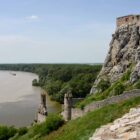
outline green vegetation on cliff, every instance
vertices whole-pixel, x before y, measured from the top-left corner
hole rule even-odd
[[[83,98],[85,99],[81,101],[76,104],[75,107],[81,108],[85,108],[84,107],[92,102],[102,100],[112,96],[116,96],[121,94],[125,91],[128,91],[134,89],[140,89],[140,81],[139,81],[134,84],[132,84],[128,81],[130,77],[131,71],[131,69],[128,69],[117,81],[111,84],[109,81],[101,79],[101,80],[98,84],[96,88],[97,88],[98,91],[96,93],[92,94],[86,96],[86,98]]]

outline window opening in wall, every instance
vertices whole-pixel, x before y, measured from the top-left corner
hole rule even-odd
[[[125,18],[126,23],[128,20],[128,18]]]

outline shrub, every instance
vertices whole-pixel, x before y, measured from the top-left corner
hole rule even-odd
[[[82,109],[80,110],[84,110],[85,106],[84,104],[81,104],[80,108]]]
[[[18,129],[18,135],[22,136],[23,135],[27,133],[28,131],[29,130],[25,127],[22,127]]]
[[[45,122],[40,124],[36,124],[33,128],[33,135],[42,135],[40,136],[45,135],[46,135],[53,131],[58,129],[58,128],[64,124],[64,120],[62,119],[60,115],[52,114],[51,114],[46,117],[46,121]]]
[[[38,79],[34,79],[32,82],[32,85],[35,86],[39,86],[39,84],[37,80]]]
[[[116,83],[116,85],[113,89],[113,95],[118,95],[122,94],[125,89],[124,85],[123,84],[119,82],[117,85]]]
[[[139,79],[135,85],[135,88],[140,89],[140,81]]]
[[[99,83],[98,82],[97,89],[102,92],[106,90],[110,85],[110,82],[106,80],[102,79]]]
[[[0,126],[0,140],[8,140],[9,138],[14,136],[17,132],[16,128],[12,127],[14,126],[9,127],[5,126]]]

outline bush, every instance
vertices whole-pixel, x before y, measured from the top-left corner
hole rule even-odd
[[[110,82],[106,80],[102,79],[99,83],[98,82],[97,89],[101,92],[105,91],[110,85]]]
[[[81,104],[80,108],[82,109],[80,110],[84,110],[85,106],[84,104]]]
[[[29,130],[25,127],[22,127],[18,129],[18,135],[21,136],[27,133],[28,131]]]
[[[34,125],[33,128],[33,135],[32,133],[33,136],[37,135],[41,135],[42,137],[42,135],[46,135],[53,131],[58,129],[58,128],[64,124],[64,120],[62,119],[60,115],[52,114],[50,116],[49,114],[46,118],[46,121],[43,123]]]
[[[39,84],[37,80],[38,79],[34,79],[32,82],[32,85],[35,86],[39,86]]]
[[[140,89],[140,81],[139,79],[135,85],[135,88]]]
[[[118,95],[122,94],[125,89],[124,85],[123,84],[119,82],[113,89],[113,95]]]
[[[0,126],[0,140],[8,140],[9,138],[14,136],[17,132],[16,128],[12,127],[13,126],[9,127],[5,126]]]

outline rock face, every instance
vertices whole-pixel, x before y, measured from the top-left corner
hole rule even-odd
[[[125,114],[122,118],[116,120],[111,124],[106,125],[101,127],[102,128],[97,129],[93,135],[89,140],[140,140],[140,105],[139,107],[131,109],[129,113]]]
[[[112,39],[110,43],[110,48],[107,55],[103,66],[102,69],[99,74],[92,89],[91,88],[91,93],[95,93],[97,84],[98,84],[101,79],[107,80],[111,82],[111,83],[114,82],[119,79],[128,68],[133,65],[134,66],[130,77],[130,82],[134,83],[135,82],[137,81],[140,75],[140,16],[137,17],[139,17],[138,20],[133,20],[134,18],[138,16],[134,16],[130,15],[132,16],[122,17],[117,19],[117,27],[115,32],[112,36]],[[127,19],[131,18],[131,20],[130,21]],[[124,23],[125,21],[126,19],[126,23]]]

